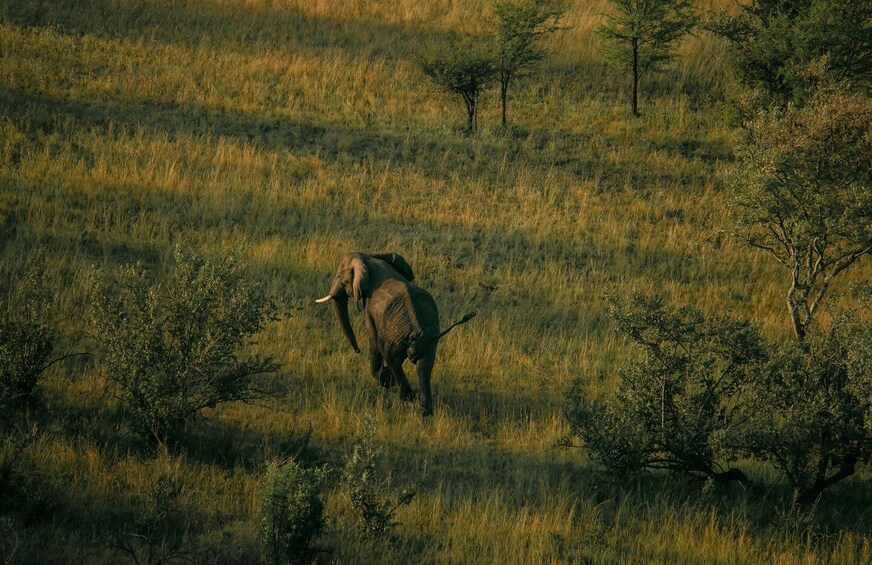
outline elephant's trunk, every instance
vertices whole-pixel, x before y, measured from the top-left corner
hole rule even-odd
[[[348,310],[348,300],[347,296],[334,296],[331,302],[331,306],[339,322],[346,337],[353,348],[358,353],[360,352],[353,329],[351,325]]]
[[[350,320],[348,312],[348,296],[340,279],[337,277],[334,281],[329,293],[324,297],[315,301],[318,303],[330,302],[335,315],[346,337],[353,348],[356,352],[360,352]]]

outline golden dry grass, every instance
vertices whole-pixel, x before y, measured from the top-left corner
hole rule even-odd
[[[45,244],[57,282],[57,306],[67,330],[78,329],[85,305],[83,283],[93,264],[110,268],[140,259],[159,273],[169,268],[174,245],[210,251],[224,244],[244,244],[252,276],[293,308],[262,335],[256,348],[281,360],[279,410],[232,404],[209,413],[192,428],[185,447],[157,459],[125,436],[97,371],[86,363],[54,371],[45,385],[47,405],[56,416],[23,462],[38,497],[27,524],[15,524],[21,561],[115,561],[120,555],[99,549],[99,526],[160,468],[170,468],[185,484],[182,503],[191,516],[190,547],[212,549],[216,562],[245,561],[256,554],[258,476],[265,458],[292,450],[311,424],[316,457],[340,469],[364,413],[373,413],[385,452],[385,471],[397,486],[421,482],[420,496],[398,515],[403,524],[389,542],[367,542],[356,535],[350,510],[334,480],[327,493],[329,524],[322,559],[339,562],[700,562],[739,563],[851,562],[871,559],[868,512],[856,506],[843,517],[839,505],[820,508],[814,527],[804,528],[746,494],[704,492],[695,484],[672,485],[657,477],[621,487],[598,475],[579,451],[551,447],[565,431],[559,405],[570,380],[587,377],[592,395],[608,388],[612,372],[628,353],[604,317],[603,292],[655,291],[710,312],[751,316],[772,336],[785,332],[784,276],[771,261],[716,233],[727,226],[727,197],[716,173],[732,156],[722,99],[726,70],[719,45],[706,34],[686,40],[674,70],[644,84],[641,119],[629,118],[624,81],[602,67],[593,32],[606,2],[575,2],[540,75],[518,89],[510,104],[511,130],[498,130],[496,96],[487,97],[479,136],[463,136],[459,103],[430,90],[415,66],[414,53],[456,31],[480,32],[486,1],[109,0],[40,2],[0,0],[0,256],[13,269],[34,246]],[[363,358],[351,353],[326,310],[314,306],[343,254],[357,250],[396,250],[406,257],[448,321],[475,307],[480,316],[442,341],[434,381],[436,415],[428,420],[371,381]],[[854,279],[872,277],[868,261],[850,274]],[[839,496],[861,487],[849,481]],[[871,499],[865,486],[858,502]]]

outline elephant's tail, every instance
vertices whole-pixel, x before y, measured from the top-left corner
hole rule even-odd
[[[433,342],[441,338],[455,327],[465,323],[477,315],[477,312],[473,311],[465,315],[460,321],[456,322],[440,333],[436,335],[424,336],[420,336],[414,339],[410,340],[407,352],[407,356],[414,364],[422,357],[427,348],[431,346]]]
[[[468,313],[460,320],[456,322],[443,331],[439,334],[433,339],[438,339],[442,337],[451,331],[455,327],[463,324],[467,322],[477,315],[477,310],[472,312]]]

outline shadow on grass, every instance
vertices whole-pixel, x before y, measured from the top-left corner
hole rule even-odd
[[[527,139],[517,140],[512,137],[471,138],[446,135],[442,132],[417,129],[393,131],[334,123],[321,123],[292,119],[266,111],[255,114],[227,108],[207,108],[203,106],[151,99],[90,101],[81,99],[38,96],[20,89],[0,90],[0,114],[7,116],[31,131],[43,133],[70,133],[70,127],[102,130],[110,135],[143,129],[167,133],[171,139],[180,135],[226,138],[242,143],[249,143],[266,150],[326,158],[341,169],[353,168],[360,163],[392,163],[409,166],[431,179],[455,183],[458,174],[501,182],[504,161],[519,162],[533,170],[550,170],[553,166],[570,177],[596,180],[599,191],[609,192],[622,191],[629,186],[648,191],[651,187],[695,185],[708,172],[693,173],[701,178],[690,178],[686,172],[641,167],[634,163],[616,162],[605,155],[592,157],[575,156],[586,144],[591,134],[562,131],[546,135],[539,132],[530,132]]]
[[[75,35],[94,35],[129,41],[156,41],[167,44],[185,44],[192,48],[205,47],[245,52],[271,50],[317,55],[331,49],[339,49],[353,56],[369,59],[377,57],[394,58],[410,58],[416,51],[410,47],[448,38],[451,32],[418,25],[390,24],[364,16],[348,19],[313,16],[294,6],[283,7],[257,6],[242,2],[205,2],[200,0],[152,2],[144,0],[129,0],[122,2],[107,0],[93,0],[83,4],[76,0],[59,0],[51,2],[16,2],[0,11],[0,17],[21,26],[30,27],[50,27]]]

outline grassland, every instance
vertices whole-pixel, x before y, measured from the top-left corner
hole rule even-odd
[[[872,560],[872,496],[867,471],[831,490],[812,514],[787,512],[771,470],[761,466],[750,470],[772,492],[752,494],[653,477],[619,485],[600,475],[581,450],[552,447],[565,431],[559,408],[568,382],[584,376],[592,395],[607,389],[628,348],[612,333],[601,298],[604,292],[658,291],[674,302],[755,319],[770,336],[787,335],[784,276],[770,260],[719,234],[727,225],[727,195],[716,174],[732,157],[723,92],[729,82],[720,44],[706,34],[687,39],[673,70],[644,82],[641,119],[629,117],[626,81],[603,68],[593,33],[605,3],[576,2],[540,75],[519,88],[510,104],[511,129],[500,130],[495,92],[488,95],[476,137],[465,136],[460,103],[428,89],[414,63],[414,53],[459,31],[478,33],[488,4],[479,1],[109,0],[0,1],[0,257],[9,271],[39,244],[47,248],[60,319],[67,333],[79,333],[86,305],[84,281],[94,265],[111,269],[140,260],[159,274],[170,268],[174,245],[210,252],[225,244],[244,245],[252,276],[288,305],[288,315],[265,331],[256,347],[284,364],[272,383],[282,391],[269,407],[229,404],[206,414],[170,452],[157,455],[129,435],[94,363],[81,361],[53,369],[43,386],[47,417],[20,465],[28,496],[18,501],[2,548],[20,562],[115,562],[123,555],[101,547],[101,527],[136,515],[136,493],[161,469],[181,478],[188,546],[202,562],[248,562],[257,556],[258,481],[265,459],[294,452],[311,426],[307,458],[340,468],[364,414],[373,414],[384,450],[386,478],[399,487],[419,482],[419,496],[397,516],[402,522],[391,541],[362,540],[335,479],[327,493],[328,529],[319,559],[340,562],[859,562]],[[353,250],[396,250],[406,257],[448,321],[475,307],[480,316],[442,341],[434,378],[435,416],[423,422],[413,407],[380,390],[337,330],[328,310],[316,306],[342,256]],[[851,273],[853,279],[872,277],[869,261]]]

